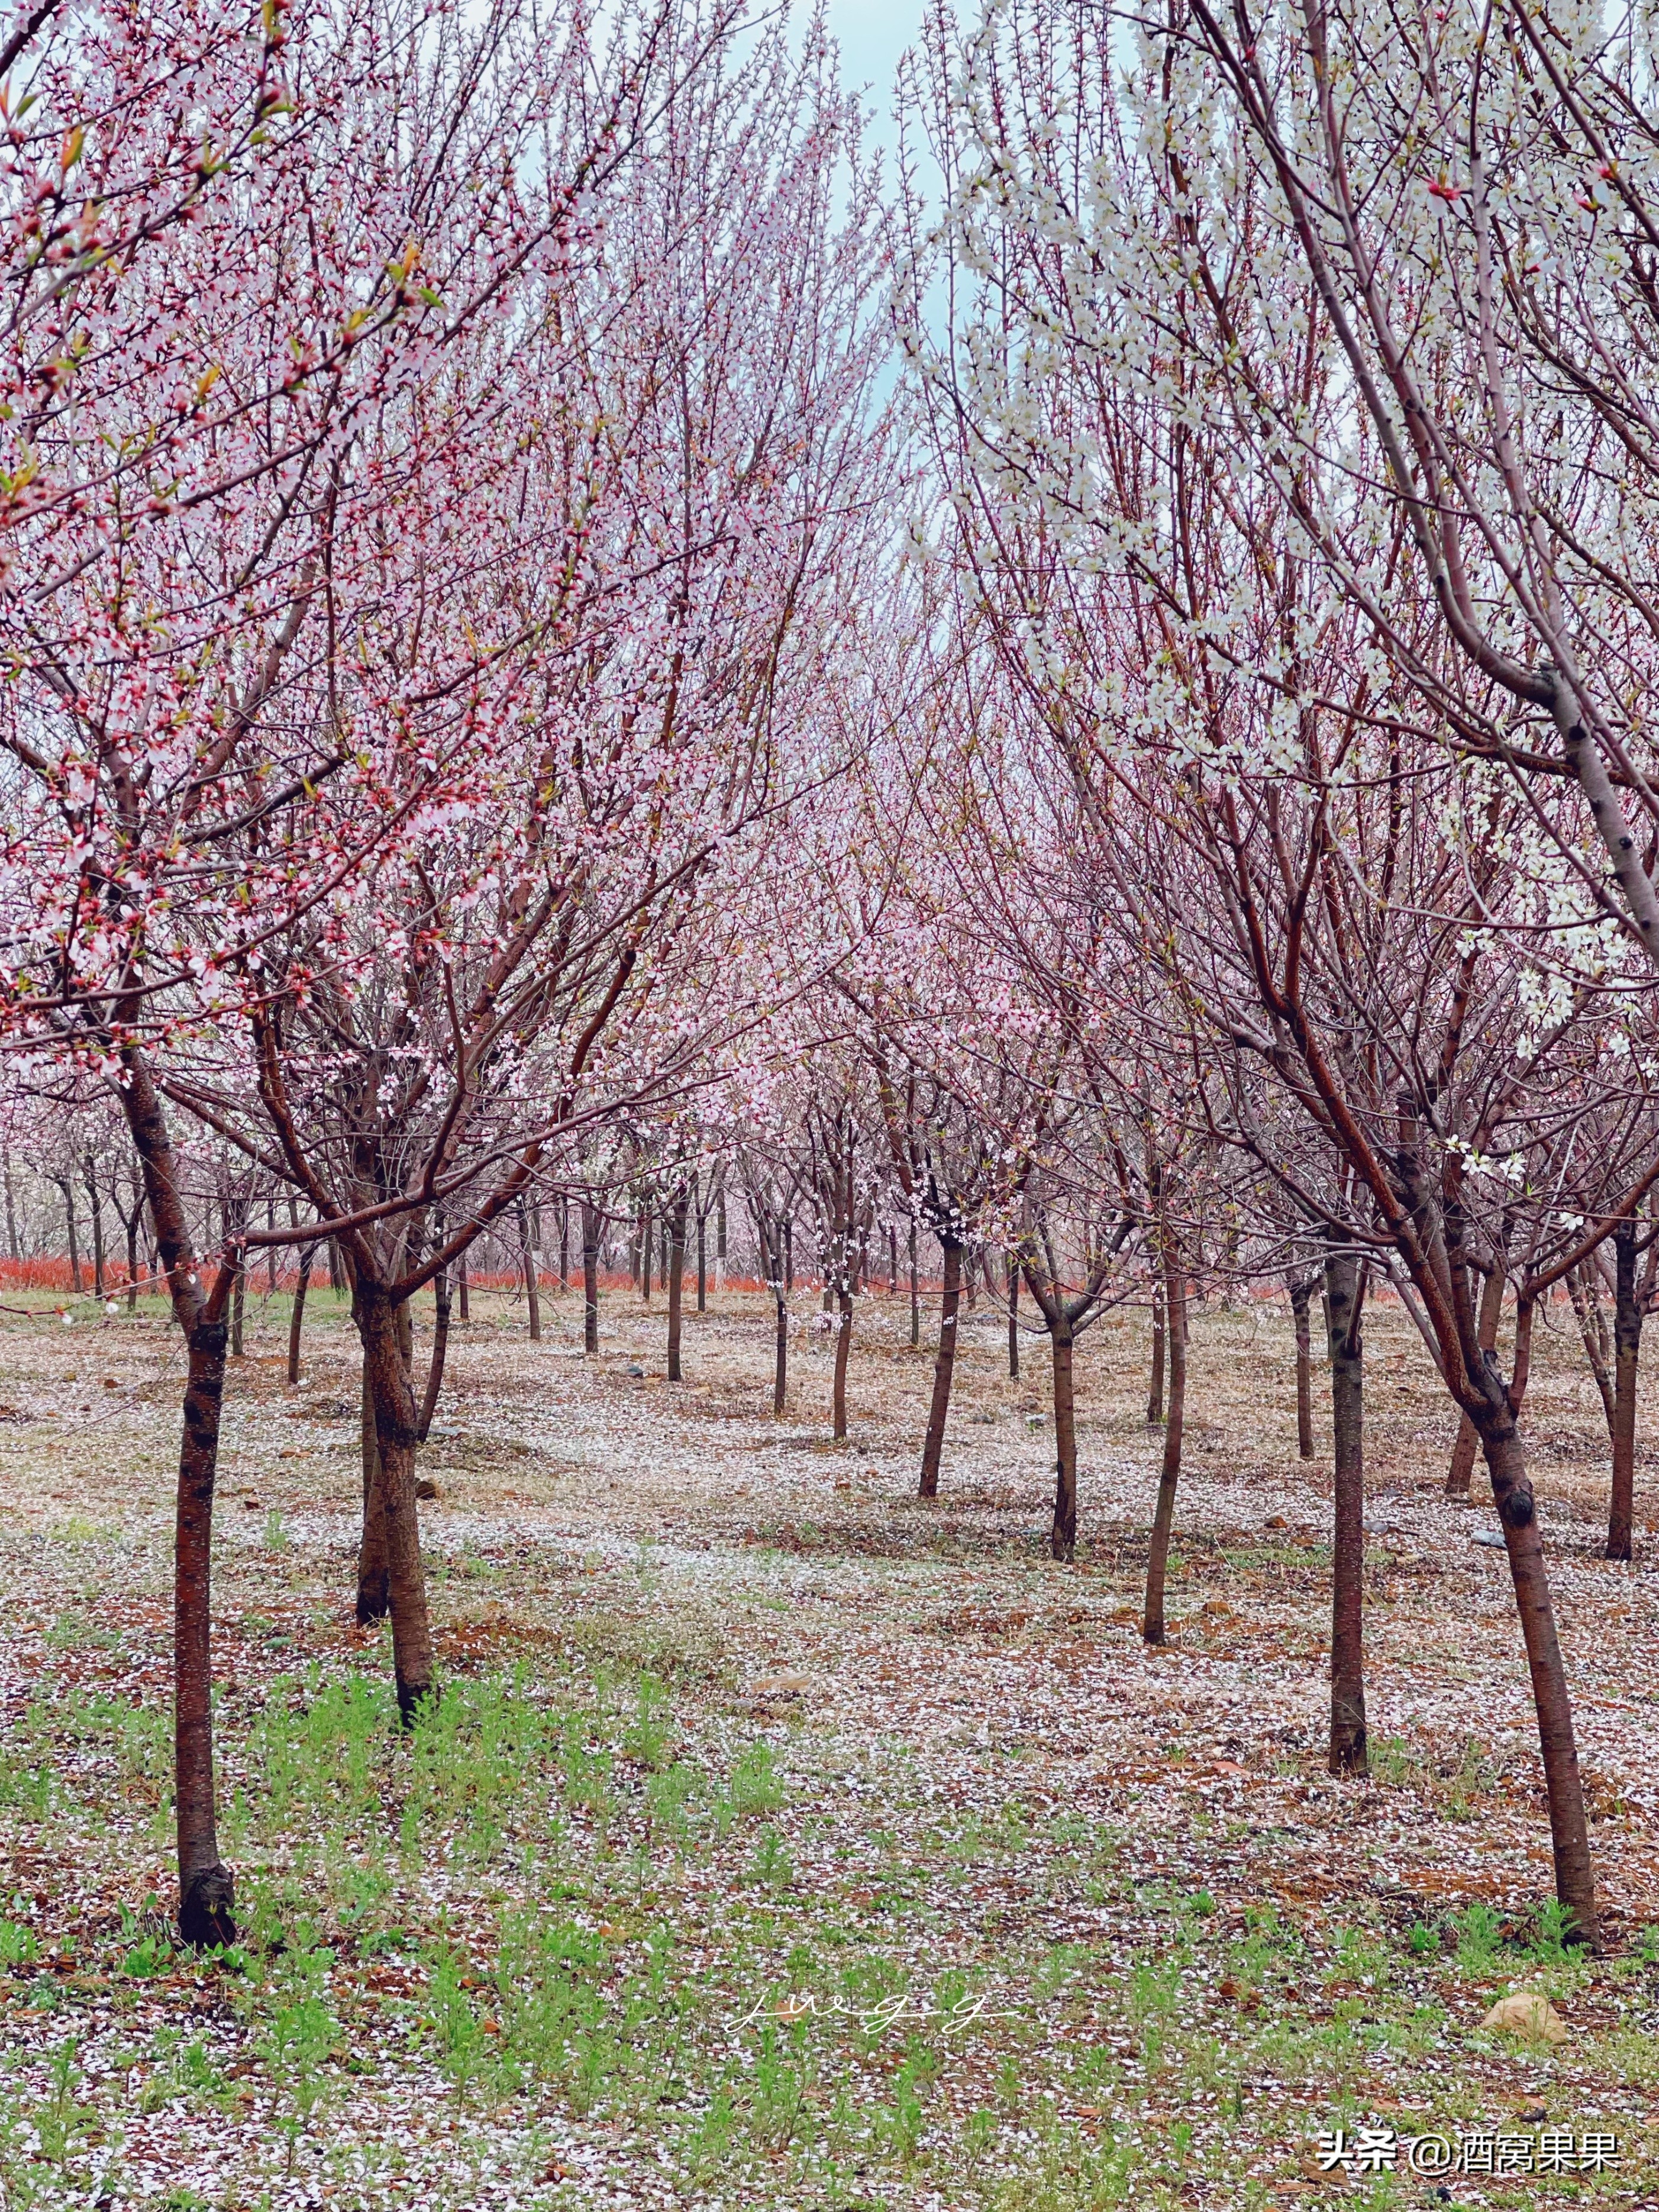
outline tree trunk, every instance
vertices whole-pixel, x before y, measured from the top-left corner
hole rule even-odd
[[[106,1297],[106,1269],[100,1194],[89,1166],[85,1179],[88,1195],[93,1233],[95,1295],[101,1300]]]
[[[141,1206],[136,1206],[131,1212],[124,1217],[125,1234],[128,1276],[126,1290],[126,1304],[129,1313],[136,1312],[138,1292],[139,1264],[138,1244]]]
[[[1532,1682],[1548,1798],[1558,1899],[1573,1913],[1575,1936],[1594,1950],[1599,1940],[1593,1871],[1566,1675],[1559,1648],[1535,1507],[1516,1418],[1507,1405],[1492,1405],[1480,1424],[1481,1442],[1503,1528]]]
[[[440,1269],[434,1280],[434,1328],[428,1375],[418,1420],[417,1442],[426,1443],[442,1387],[451,1320],[452,1297],[447,1268]]]
[[[580,1218],[584,1289],[584,1351],[590,1355],[597,1354],[599,1348],[599,1217],[598,1207],[586,1197],[581,1202]]]
[[[786,1217],[783,1225],[784,1285],[786,1296],[792,1294],[793,1279],[793,1222]]]
[[[1587,1357],[1601,1399],[1610,1437],[1613,1428],[1616,1400],[1613,1376],[1607,1362],[1612,1349],[1600,1301],[1600,1285],[1593,1260],[1569,1271],[1565,1280]]]
[[[267,1294],[274,1297],[278,1286],[278,1270],[277,1250],[274,1244],[267,1248]],[[275,1233],[276,1218],[274,1196],[268,1196],[266,1204],[268,1232]]]
[[[1164,1417],[1166,1342],[1165,1310],[1164,1291],[1161,1284],[1155,1286],[1152,1312],[1151,1367],[1146,1425],[1152,1426],[1161,1424]]]
[[[1468,1497],[1474,1465],[1482,1446],[1474,1424],[1465,1412],[1462,1416],[1447,1477],[1444,1493],[1449,1497]],[[1503,1266],[1495,1264],[1483,1282],[1477,1317],[1477,1341],[1483,1351],[1493,1351],[1496,1347],[1506,1278]]]
[[[64,1194],[66,1211],[69,1252],[73,1293],[78,1297],[82,1293],[82,1288],[76,1218],[74,1201],[72,1182],[66,1180],[58,1186]]]
[[[919,1484],[919,1496],[927,1498],[936,1497],[956,1354],[961,1278],[961,1243],[953,1237],[941,1237],[944,1258],[940,1328],[935,1361],[933,1390]]]
[[[570,1286],[570,1208],[568,1194],[562,1194],[560,1205],[560,1289],[567,1293]]]
[[[365,1352],[362,1372],[360,1425],[362,1498],[362,1517],[358,1559],[356,1618],[360,1626],[387,1617],[390,1606],[378,1436],[372,1388]]]
[[[1062,1313],[1050,1322],[1056,1455],[1056,1478],[1051,1547],[1054,1560],[1069,1563],[1074,1557],[1077,1528],[1077,1480],[1073,1369],[1073,1341],[1071,1324]]]
[[[199,1948],[235,1942],[232,1877],[221,1861],[217,1842],[211,1699],[211,1541],[217,1453],[227,1346],[222,1301],[217,1312],[205,1312],[188,1334],[188,1365],[177,1499],[174,1605],[176,1835],[180,1887],[178,1925],[184,1942]]]
[[[716,1173],[716,1248],[715,1251],[717,1288],[723,1290],[725,1265],[727,1256],[727,1229],[724,1184],[724,1167]]]
[[[672,1201],[665,1222],[668,1242],[665,1273],[668,1300],[667,1380],[672,1383],[682,1381],[681,1361],[685,1235],[688,1206],[687,1194],[682,1189]]]
[[[382,1532],[388,1606],[392,1620],[396,1696],[404,1723],[410,1723],[422,1700],[434,1692],[434,1666],[415,1497],[415,1454],[418,1426],[410,1368],[406,1307],[393,1307],[377,1284],[360,1284],[357,1306],[380,1465],[375,1490]]]
[[[1325,1274],[1333,1407],[1334,1512],[1329,1770],[1334,1776],[1363,1777],[1368,1772],[1363,1652],[1364,1487],[1363,1435],[1363,1346],[1359,1261],[1354,1254],[1338,1251],[1327,1256]]]
[[[836,1291],[837,1336],[835,1352],[832,1406],[833,1439],[844,1442],[848,1429],[847,1406],[847,1380],[853,1328],[854,1299],[843,1279]]]
[[[1613,1234],[1616,1279],[1613,1331],[1614,1355],[1614,1407],[1611,1431],[1612,1478],[1607,1555],[1610,1560],[1631,1560],[1632,1554],[1635,1449],[1639,1352],[1644,1316],[1637,1285],[1635,1224],[1623,1222]]]
[[[532,1240],[532,1228],[524,1200],[521,1195],[516,1208],[523,1257],[523,1274],[527,1300],[529,1335],[531,1342],[539,1342],[542,1337],[538,1283],[538,1255]]]
[[[1161,1645],[1166,1638],[1165,1592],[1168,1559],[1181,1460],[1187,1370],[1186,1292],[1180,1267],[1172,1254],[1165,1257],[1164,1300],[1168,1359],[1168,1399],[1162,1467],[1150,1548],[1143,1630],[1145,1642]]]
[[[236,1940],[232,1877],[221,1861],[217,1844],[211,1701],[211,1547],[213,1508],[228,1334],[223,1316],[231,1277],[221,1267],[209,1296],[203,1297],[178,1183],[177,1164],[161,1107],[142,1056],[131,1046],[122,1051],[125,1079],[118,1092],[135,1146],[174,1315],[184,1330],[188,1352],[175,1522],[175,1806],[179,1891],[178,1924],[183,1940],[198,1948]]]
[[[1305,1460],[1314,1457],[1315,1447],[1312,1419],[1310,1305],[1313,1285],[1311,1279],[1292,1278],[1290,1285],[1295,1336],[1297,1413],[1299,1458]]]
[[[246,1272],[245,1257],[239,1253],[236,1267],[234,1285],[232,1296],[231,1355],[240,1359],[245,1353],[245,1337],[244,1333]]]
[[[696,1212],[696,1310],[700,1315],[707,1310],[707,1206],[702,1205]]]
[[[786,1409],[787,1374],[788,1310],[787,1297],[775,1284],[775,1372],[773,1409],[775,1418],[782,1418]]]
[[[1007,1299],[1008,1313],[1007,1336],[1009,1378],[1018,1380],[1020,1358],[1019,1351],[1018,1297],[1020,1280],[1019,1263],[1014,1255],[1010,1255],[1007,1264]]]
[[[458,1274],[459,1304],[459,1318],[462,1323],[470,1323],[469,1271],[467,1260],[464,1255],[459,1263]]]
[[[920,1298],[915,1227],[913,1220],[909,1231],[908,1253],[910,1313],[910,1344],[914,1349],[920,1346]]]
[[[315,1246],[305,1246],[301,1251],[298,1279],[291,1311],[289,1337],[287,1379],[289,1385],[297,1385],[301,1378],[301,1357],[304,1310],[314,1256]]]

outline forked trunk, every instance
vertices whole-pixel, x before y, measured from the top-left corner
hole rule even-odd
[[[1310,1279],[1291,1279],[1290,1288],[1295,1334],[1297,1411],[1299,1458],[1312,1459],[1315,1449],[1312,1420],[1310,1304],[1313,1286]]]
[[[1166,1346],[1165,1306],[1162,1285],[1155,1288],[1152,1314],[1151,1361],[1146,1417],[1146,1425],[1158,1425],[1164,1419]]]
[[[1051,1540],[1052,1557],[1057,1561],[1070,1562],[1074,1557],[1077,1532],[1077,1477],[1073,1365],[1073,1339],[1072,1327],[1062,1312],[1049,1319],[1056,1453],[1054,1505]]]
[[[292,1386],[300,1382],[303,1316],[315,1248],[307,1246],[301,1254],[298,1279],[291,1310],[288,1349],[287,1381]]]
[[[961,1283],[961,1243],[954,1238],[943,1237],[943,1289],[939,1338],[935,1362],[932,1397],[919,1484],[919,1495],[925,1498],[936,1498],[956,1354]]]
[[[392,1620],[396,1696],[405,1724],[435,1687],[434,1664],[415,1496],[415,1455],[418,1426],[410,1369],[406,1307],[393,1307],[376,1284],[359,1285],[357,1315],[371,1394],[380,1464],[375,1490],[382,1534],[388,1603]]]
[[[1187,1373],[1186,1294],[1184,1279],[1172,1256],[1166,1259],[1164,1285],[1165,1328],[1168,1350],[1168,1401],[1162,1467],[1150,1547],[1143,1630],[1145,1642],[1161,1645],[1166,1638],[1165,1592],[1168,1559],[1181,1461]]]
[[[1462,1413],[1446,1480],[1445,1494],[1449,1497],[1468,1497],[1474,1465],[1481,1448],[1480,1434],[1467,1413]],[[1495,1351],[1506,1278],[1503,1267],[1495,1264],[1484,1280],[1477,1315],[1477,1341],[1483,1351]]]
[[[451,1320],[452,1297],[447,1268],[441,1268],[434,1279],[434,1328],[428,1375],[418,1421],[418,1443],[426,1443],[441,1391]]]
[[[1333,1407],[1334,1512],[1329,1771],[1340,1777],[1364,1777],[1368,1771],[1363,1655],[1364,1481],[1363,1439],[1363,1358],[1360,1267],[1355,1254],[1336,1250],[1326,1260],[1325,1278]]]
[[[1613,1412],[1611,1431],[1612,1479],[1607,1553],[1608,1559],[1629,1561],[1632,1555],[1637,1395],[1640,1344],[1644,1316],[1637,1286],[1635,1224],[1625,1222],[1614,1233],[1616,1283],[1613,1333],[1614,1352]]]
[[[597,1354],[599,1348],[599,1210],[587,1199],[581,1203],[581,1240],[584,1290],[584,1350],[588,1355]],[[463,1274],[463,1299],[465,1296],[465,1278]]]
[[[844,1441],[848,1428],[847,1407],[847,1380],[853,1327],[854,1303],[851,1292],[842,1285],[836,1291],[837,1334],[835,1352],[832,1399],[832,1423],[834,1440]]]

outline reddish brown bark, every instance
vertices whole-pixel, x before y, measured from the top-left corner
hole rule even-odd
[[[1337,1251],[1327,1257],[1325,1276],[1333,1406],[1334,1486],[1333,1617],[1328,1766],[1334,1776],[1363,1778],[1368,1771],[1363,1646],[1364,1508],[1362,1288],[1359,1263],[1354,1254]]]
[[[1146,1418],[1147,1425],[1158,1425],[1164,1417],[1166,1342],[1164,1304],[1162,1285],[1155,1286],[1152,1314],[1151,1362]]]
[[[944,1257],[940,1332],[934,1366],[933,1383],[919,1484],[919,1495],[927,1499],[937,1496],[943,1443],[947,1419],[956,1352],[960,1299],[962,1244],[957,1238],[941,1236]]]

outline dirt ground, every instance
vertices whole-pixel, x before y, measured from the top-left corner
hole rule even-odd
[[[284,1384],[285,1300],[258,1304],[227,1393],[215,1602],[224,1851],[236,1870],[245,1942],[222,1960],[183,1957],[167,1941],[169,1553],[180,1346],[161,1312],[0,1328],[0,2180],[6,2205],[878,2207],[1659,2204],[1659,1500],[1650,1451],[1639,1461],[1636,1565],[1597,1558],[1607,1464],[1601,1413],[1564,1305],[1541,1329],[1526,1420],[1589,1786],[1608,1955],[1590,1961],[1560,1941],[1526,1671],[1491,1502],[1439,1496],[1454,1423],[1403,1314],[1373,1307],[1367,1337],[1369,1784],[1325,1776],[1329,1457],[1297,1461],[1289,1316],[1282,1298],[1197,1316],[1168,1648],[1143,1648],[1138,1605],[1161,1436],[1145,1424],[1146,1316],[1108,1316],[1081,1354],[1079,1559],[1047,1559],[1052,1448],[1041,1341],[1009,1380],[1002,1318],[985,1300],[966,1318],[939,1500],[913,1495],[931,1364],[898,1298],[860,1306],[847,1445],[827,1441],[830,1340],[800,1294],[790,1413],[770,1419],[770,1321],[762,1299],[727,1293],[686,1323],[685,1382],[664,1380],[662,1304],[608,1292],[600,1356],[581,1357],[578,1302],[550,1297],[539,1346],[503,1297],[477,1300],[422,1467],[440,1493],[422,1509],[446,1695],[410,1741],[392,1729],[386,1639],[350,1624],[359,1412],[349,1322],[326,1291],[309,1309],[305,1381]],[[1547,1994],[1565,2028],[1559,2044],[1481,2028],[1495,2000],[1521,1989]]]

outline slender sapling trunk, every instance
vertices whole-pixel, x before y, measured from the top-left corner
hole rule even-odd
[[[1362,1287],[1358,1255],[1338,1249],[1327,1255],[1325,1275],[1333,1408],[1334,1513],[1329,1770],[1334,1776],[1363,1778],[1368,1771],[1363,1655],[1364,1508]]]
[[[926,1499],[937,1497],[943,1443],[948,1414],[956,1352],[961,1287],[961,1243],[953,1237],[942,1236],[943,1261],[943,1289],[939,1344],[936,1354],[932,1395],[919,1483],[919,1495]]]

